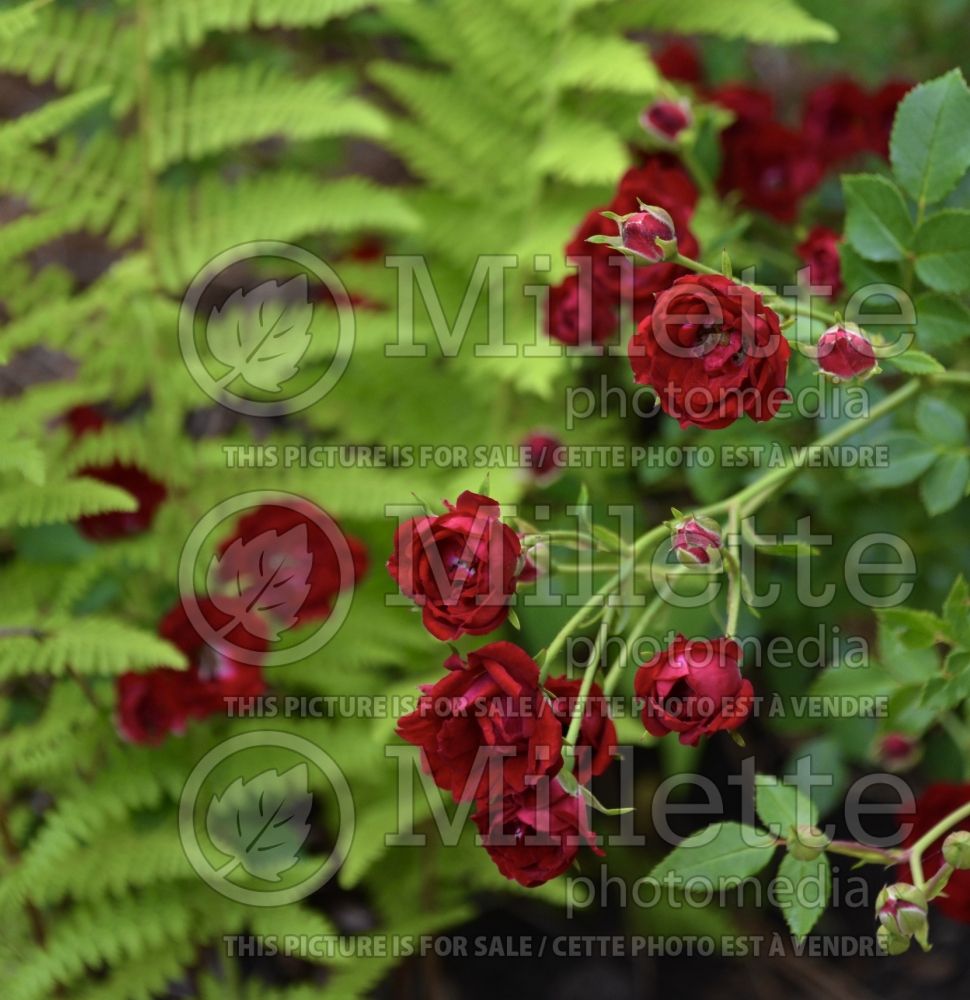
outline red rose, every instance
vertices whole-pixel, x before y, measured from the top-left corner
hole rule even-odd
[[[166,486],[138,467],[120,462],[114,462],[106,466],[85,466],[77,470],[78,474],[122,489],[133,496],[139,504],[135,511],[117,511],[80,517],[77,523],[79,531],[87,538],[98,541],[113,540],[138,534],[145,531],[151,526],[158,508],[167,496]],[[69,411],[63,416],[75,439],[102,430],[109,421],[96,409],[89,406],[78,406]]]
[[[696,745],[702,735],[736,728],[744,722],[751,710],[753,691],[750,681],[742,678],[740,671],[741,647],[734,639],[725,638],[689,640],[679,634],[668,648],[640,667],[635,677],[634,686],[637,697],[643,700],[642,723],[651,735],[661,737],[670,732],[678,733],[681,744]]]
[[[562,726],[539,686],[539,667],[531,657],[514,643],[494,642],[468,654],[467,663],[454,654],[444,664],[449,672],[433,686],[424,686],[417,709],[399,720],[396,732],[406,741],[421,748],[423,764],[439,787],[449,791],[459,801],[483,796],[490,780],[489,755],[502,757],[494,766],[501,766],[502,783],[508,792],[522,792],[530,776],[556,773],[561,767]],[[480,751],[484,752],[486,764],[476,782],[470,782]]]
[[[705,73],[695,46],[682,40],[670,41],[652,56],[655,65],[666,79],[696,85],[702,82]]]
[[[858,329],[842,326],[833,326],[824,332],[820,338],[817,347],[817,362],[821,371],[840,379],[849,379],[869,372],[876,367],[877,363],[871,342]]]
[[[773,96],[767,92],[745,84],[734,83],[723,85],[712,91],[709,96],[712,101],[732,112],[735,116],[735,120],[730,127],[734,128],[740,125],[765,123],[773,120],[775,115],[775,106]]]
[[[970,784],[936,783],[926,789],[916,802],[915,814],[905,814],[900,817],[903,823],[912,824],[912,828],[906,837],[903,846],[908,847],[954,811],[970,802]],[[947,884],[943,895],[937,896],[931,903],[951,919],[970,924],[970,869],[955,870]],[[922,855],[924,875],[928,880],[934,876],[943,863],[942,844],[948,834],[957,830],[970,831],[970,817],[945,832]],[[901,881],[910,882],[912,878],[908,864],[901,864],[896,872]]]
[[[238,663],[227,651],[211,648],[193,627],[181,601],[161,620],[158,634],[169,641],[184,653],[189,662],[188,670],[160,668],[146,672],[126,672],[117,679],[118,727],[123,737],[131,743],[158,745],[171,733],[182,733],[188,720],[205,718],[224,711],[227,698],[258,696],[266,690],[260,667]],[[211,603],[203,599],[198,602],[200,614],[216,628],[228,621]],[[262,648],[249,637],[249,648]]]
[[[589,776],[596,776],[605,771],[612,761],[617,743],[617,735],[614,723],[610,717],[606,700],[600,687],[594,683],[591,687],[585,704],[579,735],[576,744],[578,755],[577,773],[583,781]],[[553,696],[552,709],[566,732],[570,726],[582,683],[580,679],[572,679],[563,676],[556,678],[548,678],[544,686]]]
[[[527,887],[537,887],[563,873],[571,864],[581,845],[586,844],[598,855],[603,855],[589,826],[586,806],[581,797],[567,793],[557,779],[532,785],[517,794],[506,794],[489,802],[481,801],[473,818],[483,838],[483,844],[502,875]]]
[[[221,543],[219,550],[218,580],[231,584],[231,597],[213,595],[217,603],[227,612],[234,611],[233,602],[246,612],[255,607],[264,609],[275,624],[288,628],[327,618],[339,593],[353,586],[366,572],[368,560],[366,547],[357,539],[346,535],[330,517],[308,502],[296,507],[281,504],[266,504],[252,510],[240,519],[233,534]],[[265,638],[275,638],[277,629],[266,629]]]
[[[553,339],[570,346],[586,346],[605,343],[614,335],[618,327],[617,318],[611,296],[600,292],[600,287],[607,282],[607,272],[612,269],[607,263],[596,260],[592,266],[593,275],[582,274],[570,274],[558,285],[550,287],[547,311],[547,334]]]
[[[713,429],[726,427],[744,414],[759,422],[770,419],[788,398],[785,383],[790,347],[782,335],[777,315],[763,304],[761,295],[720,275],[687,275],[676,280],[671,288],[659,294],[631,340],[628,351],[637,383],[654,387],[664,411],[685,426],[693,425]]]
[[[428,631],[438,639],[449,642],[463,634],[479,635],[493,632],[508,618],[509,602],[523,573],[521,544],[515,532],[500,520],[500,506],[491,498],[465,491],[454,504],[446,502],[447,514],[413,518],[400,526],[395,533],[393,553],[387,564],[388,571],[403,593],[422,608],[422,619]]]
[[[804,104],[802,126],[804,141],[812,147],[827,165],[836,165],[865,151],[870,147],[872,132],[868,96],[853,79],[842,77],[827,82],[809,93]]]
[[[796,252],[801,260],[809,267],[809,280],[811,285],[822,288],[827,287],[831,289],[827,296],[830,300],[837,298],[842,288],[841,265],[839,250],[839,237],[837,233],[823,226],[816,226],[810,230],[807,236],[796,248]]]
[[[869,122],[869,148],[877,154],[888,158],[891,132],[898,104],[914,85],[910,81],[888,81],[871,95],[868,102]]]
[[[797,215],[801,199],[816,186],[821,177],[821,167],[813,150],[808,148],[800,134],[777,122],[769,121],[758,123],[739,123],[728,128],[722,135],[723,163],[718,185],[722,193],[738,191],[747,205],[772,216],[782,222],[792,222]]]

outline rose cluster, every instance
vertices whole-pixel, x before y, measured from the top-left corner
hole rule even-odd
[[[512,641],[494,641],[463,656],[454,651],[444,662],[444,673],[435,683],[422,686],[417,708],[399,720],[397,734],[421,750],[422,765],[435,783],[459,801],[474,802],[474,820],[486,849],[503,875],[528,887],[537,886],[564,872],[584,844],[600,855],[589,821],[588,783],[606,770],[616,749],[617,734],[602,690],[594,681],[583,694],[582,682],[563,676],[545,678],[536,660]],[[428,631],[440,640],[492,631],[506,621],[516,586],[529,575],[519,536],[500,520],[500,506],[489,497],[465,492],[440,515],[427,514],[404,523],[397,531],[387,568],[404,593],[419,605]],[[752,687],[740,674],[740,648],[733,640],[689,641],[680,636],[670,648],[640,668],[634,686],[643,703],[643,724],[653,736],[676,732],[684,743],[695,744],[702,735],[738,727],[750,711]],[[720,546],[720,536],[693,519],[683,529],[683,545],[707,554]],[[577,727],[572,742],[568,738],[571,726]]]
[[[117,681],[118,728],[129,742],[156,745],[170,734],[183,732],[187,723],[224,712],[229,698],[261,695],[266,689],[259,660],[283,631],[327,618],[340,592],[351,588],[367,569],[367,551],[357,539],[344,535],[334,521],[308,503],[294,507],[269,503],[254,509],[241,518],[230,536],[220,543],[207,597],[196,596],[177,602],[159,624],[158,633],[183,653],[189,664],[185,671],[166,667],[122,674]]]

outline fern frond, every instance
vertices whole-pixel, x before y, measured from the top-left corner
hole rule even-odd
[[[192,79],[180,72],[161,77],[153,90],[151,115],[150,156],[152,165],[157,171],[183,160],[196,160],[239,145],[279,135],[296,140],[342,135],[381,138],[388,128],[383,113],[349,92],[346,84],[336,78],[322,74],[302,79],[256,63],[249,66],[231,66],[216,68]]]
[[[83,516],[115,511],[130,512],[138,509],[138,501],[119,487],[84,477],[75,479],[41,484],[31,483],[13,484],[0,488],[0,527],[31,526],[74,521]]]
[[[30,1],[10,9],[0,11],[0,41],[10,41],[37,25],[37,11],[51,4],[54,0],[28,0]]]
[[[399,194],[356,177],[321,183],[318,179],[293,171],[263,172],[260,176],[228,186],[222,178],[210,177],[192,190],[165,191],[161,209],[170,222],[158,249],[165,285],[182,292],[186,283],[205,263],[223,251],[251,240],[254,233],[260,233],[262,239],[290,241],[311,232],[344,232],[361,228],[378,232],[406,232],[417,228],[418,220]]]
[[[629,155],[623,143],[617,135],[597,122],[576,117],[564,112],[557,116],[555,123],[546,133],[540,146],[536,149],[533,161],[536,167],[545,173],[572,184],[589,185],[615,180],[629,163]]]
[[[111,94],[106,86],[94,86],[57,99],[49,101],[37,110],[25,113],[17,118],[0,125],[0,155],[9,156],[19,146],[39,143],[59,134],[77,119],[102,102]]]
[[[69,668],[80,674],[116,675],[130,670],[149,669],[162,666],[184,668],[187,664],[183,654],[166,641],[151,633],[111,619],[86,618],[73,620],[46,630],[38,629],[39,637],[19,635],[0,638],[0,678],[29,674],[64,674]]]
[[[135,34],[131,27],[114,16],[57,5],[36,10],[34,26],[16,37],[0,42],[0,70],[25,75],[32,83],[51,82],[62,90],[82,90],[99,85],[107,85],[113,96],[113,111],[120,115],[133,101],[136,76],[132,69],[136,62]]]

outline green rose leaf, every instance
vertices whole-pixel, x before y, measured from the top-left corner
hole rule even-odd
[[[970,335],[970,311],[957,299],[935,292],[928,292],[918,297],[915,304],[918,326],[918,337],[920,345],[932,351],[957,344]]]
[[[909,374],[934,374],[944,372],[945,368],[940,362],[927,353],[913,349],[909,349],[904,353],[885,360],[900,370]]]
[[[928,439],[944,445],[962,445],[967,439],[967,421],[963,414],[957,409],[938,397],[927,396],[920,399],[916,409],[916,425],[920,432]]]
[[[920,482],[920,496],[926,510],[932,517],[945,512],[956,506],[965,495],[970,474],[970,459],[965,452],[950,452],[942,455]]]
[[[960,71],[955,69],[940,77],[913,88],[901,101],[897,111],[891,137],[890,156],[894,173],[901,186],[922,207],[939,201],[951,191],[970,166],[970,143],[966,142],[970,129],[970,92]]]
[[[949,209],[931,216],[920,227],[915,235],[916,272],[924,283],[937,291],[950,292],[962,292],[970,289],[970,209]]]
[[[733,822],[725,822],[712,825],[688,837],[654,868],[649,877],[659,882],[669,877],[675,877],[674,885],[682,885],[692,878],[709,879],[716,885],[742,879],[757,873],[767,865],[774,853],[776,847],[774,838],[763,831]]]
[[[776,882],[776,896],[778,904],[792,933],[801,939],[810,932],[827,907],[831,891],[831,871],[828,857],[824,854],[810,861],[801,861],[788,854],[783,859],[780,865]]]
[[[912,241],[913,226],[909,211],[899,189],[888,179],[874,175],[843,176],[843,185],[846,207],[846,237],[863,258],[876,261],[896,261],[905,259]]]
[[[799,791],[798,786],[783,783],[780,779],[769,775],[757,775],[755,780],[756,784],[756,808],[759,817],[764,824],[778,836],[786,837],[792,827],[813,826],[818,823],[818,813],[813,803]]]

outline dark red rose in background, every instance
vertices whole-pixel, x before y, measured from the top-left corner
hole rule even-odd
[[[735,114],[735,121],[729,128],[738,129],[741,125],[762,124],[772,121],[775,116],[775,103],[771,94],[752,86],[740,83],[724,84],[710,92],[709,99]]]
[[[913,824],[902,846],[909,847],[951,813],[970,802],[970,784],[937,783],[928,787],[916,802],[915,815],[908,813],[900,816],[901,824]],[[951,919],[970,924],[970,869],[954,871],[946,886],[945,893],[933,899],[930,903]],[[922,854],[924,875],[928,879],[935,875],[943,863],[942,846],[946,833]],[[901,864],[897,871],[900,881],[911,882],[912,878],[908,864]],[[970,831],[970,817],[950,829],[947,834],[956,830]]]
[[[830,299],[837,298],[842,288],[841,269],[839,250],[839,235],[827,227],[816,226],[809,231],[805,239],[797,246],[796,251],[799,257],[810,269],[809,276],[812,286],[831,288]]]
[[[810,92],[805,99],[802,122],[803,141],[811,147],[827,166],[837,165],[869,149],[871,144],[872,129],[869,97],[858,83],[848,77],[841,77],[829,81]]]
[[[142,673],[128,672],[121,675],[116,682],[118,705],[118,727],[123,737],[131,743],[158,745],[170,734],[182,732],[189,720],[199,720],[225,711],[227,697],[257,697],[266,690],[260,667],[241,663],[233,659],[228,643],[240,641],[248,649],[256,651],[264,648],[252,634],[240,628],[232,629],[225,649],[209,646],[192,625],[181,601],[161,620],[158,634],[169,641],[184,653],[189,662],[188,670],[161,668]],[[217,630],[231,621],[206,600],[201,598],[198,602],[200,614]]]
[[[541,431],[537,431],[528,435],[523,442],[529,464],[529,468],[535,481],[542,485],[547,485],[560,475],[564,467],[564,463],[562,451],[563,445],[561,441],[553,435]]]
[[[802,198],[814,188],[821,178],[821,167],[812,148],[806,145],[799,133],[777,122],[734,124],[722,133],[723,163],[718,185],[722,193],[738,191],[747,206],[764,212],[782,222],[792,222],[797,215]]]
[[[703,66],[695,46],[682,40],[675,40],[668,43],[653,55],[653,61],[665,79],[696,85],[702,83],[704,76]]]
[[[648,732],[658,738],[675,731],[683,745],[696,745],[701,737],[718,731],[734,729],[743,723],[751,711],[753,691],[750,681],[742,678],[740,673],[741,647],[735,640],[722,637],[702,640],[688,640],[679,634],[667,649],[639,668],[634,681],[635,694],[643,701],[642,722]]]
[[[592,278],[582,274],[570,274],[558,285],[550,287],[547,316],[547,334],[553,339],[570,346],[585,346],[604,343],[614,335],[618,327],[616,313],[609,294],[603,295],[600,290],[607,276],[599,277],[601,270],[611,270],[608,264],[596,261],[593,268],[597,275]]]
[[[166,486],[136,466],[119,462],[114,462],[106,466],[85,466],[78,469],[77,474],[120,488],[133,496],[138,504],[137,510],[128,512],[118,511],[80,517],[77,523],[79,531],[87,538],[97,541],[113,540],[138,534],[146,530],[151,526],[158,508],[167,496]],[[63,418],[70,428],[75,439],[100,431],[108,424],[108,420],[94,407],[80,406],[69,410]]]
[[[678,420],[683,427],[694,425],[710,429],[724,428],[744,414],[759,422],[771,419],[788,396],[785,386],[790,347],[781,333],[777,315],[765,306],[759,294],[720,275],[688,275],[677,279],[671,288],[659,294],[631,340],[628,351],[637,383],[650,386],[657,392],[664,412]]]
[[[167,496],[166,487],[138,467],[116,462],[108,466],[98,467],[85,466],[77,470],[77,474],[119,487],[136,499],[138,506],[137,510],[127,512],[117,511],[83,516],[77,521],[79,531],[89,539],[99,541],[113,540],[138,534],[145,531],[151,526],[158,508]]]
[[[521,579],[524,566],[520,541],[515,532],[500,520],[501,510],[497,502],[488,497],[465,491],[454,504],[446,502],[447,512],[437,516],[421,516],[402,523],[395,533],[393,553],[387,564],[389,572],[403,593],[422,608],[422,619],[429,632],[442,641],[453,640],[463,634],[481,635],[493,631],[502,625],[508,617],[509,601]]]
[[[398,721],[397,732],[405,741],[421,748],[423,764],[439,787],[449,791],[457,801],[480,797],[487,791],[490,774],[486,765],[475,784],[469,783],[480,749],[502,758],[494,763],[502,768],[501,774],[507,793],[523,792],[530,777],[556,773],[561,767],[562,726],[539,686],[539,667],[531,657],[513,642],[494,642],[468,654],[467,663],[454,654],[444,663],[449,672],[432,686],[423,686],[418,708]]]
[[[877,363],[873,347],[869,339],[856,328],[842,326],[833,326],[824,332],[820,338],[817,347],[817,363],[823,372],[841,379],[850,379],[870,371],[876,367]]]
[[[576,747],[579,752],[578,759],[577,775],[581,780],[601,774],[612,763],[614,750],[618,743],[615,726],[609,715],[607,702],[599,685],[594,683],[588,694]],[[545,687],[553,697],[552,708],[566,733],[570,725],[582,682],[563,676],[556,678],[547,678]],[[588,755],[583,754],[583,747],[588,751]]]
[[[898,104],[914,85],[910,81],[888,81],[875,91],[869,99],[868,113],[870,130],[869,139],[869,147],[877,154],[888,158],[891,131]]]
[[[586,804],[581,797],[567,793],[557,779],[526,787],[523,791],[479,803],[473,818],[483,839],[483,844],[501,873],[506,877],[530,888],[541,885],[564,872],[572,862],[582,844],[588,845],[598,856],[604,853],[596,846],[595,837],[589,826]]]
[[[260,611],[285,629],[328,617],[339,593],[352,587],[366,572],[368,561],[367,550],[359,540],[345,534],[334,520],[308,502],[298,507],[269,503],[254,509],[241,518],[232,535],[219,545],[218,581],[227,585],[227,593],[212,594],[216,603],[229,613]],[[269,626],[264,637],[275,639],[277,630]]]

